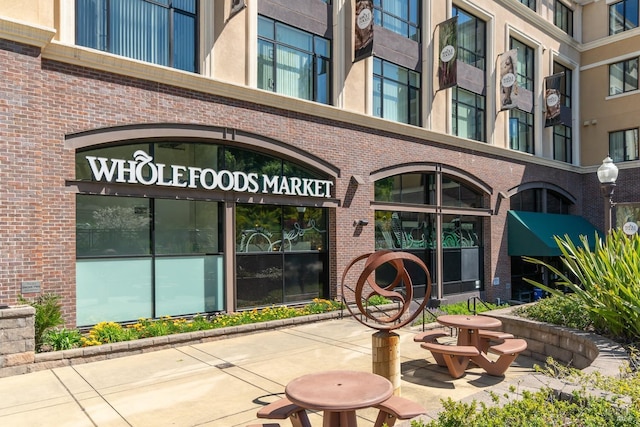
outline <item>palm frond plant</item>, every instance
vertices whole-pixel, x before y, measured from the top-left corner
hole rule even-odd
[[[557,275],[559,279],[556,283],[559,287],[563,287],[574,293],[590,318],[595,329],[601,333],[606,333],[627,341],[640,341],[640,235],[627,236],[619,228],[608,234],[604,239],[595,234],[595,249],[591,250],[587,236],[580,236],[581,245],[575,245],[566,234],[564,238],[554,237],[562,253],[560,258],[566,270],[566,273],[538,259],[527,257],[523,257],[527,262],[542,265]],[[562,291],[528,279],[524,280],[554,295],[563,296]]]

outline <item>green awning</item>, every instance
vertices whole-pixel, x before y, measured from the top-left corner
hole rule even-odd
[[[518,211],[508,211],[508,255],[513,256],[560,256],[561,252],[555,241],[554,236],[564,238],[566,234],[576,246],[581,246],[580,236],[585,235],[588,239],[591,249],[595,248],[595,234],[601,235],[593,225],[581,216]]]

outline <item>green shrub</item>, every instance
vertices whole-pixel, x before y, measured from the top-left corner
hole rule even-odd
[[[43,344],[43,336],[48,329],[62,325],[64,321],[62,317],[61,306],[59,302],[60,297],[52,294],[44,294],[37,297],[32,301],[28,300],[19,295],[19,299],[20,303],[32,305],[35,309],[34,328],[34,338],[36,351],[37,349],[38,352]]]
[[[495,405],[479,404],[475,401],[471,403],[456,402],[450,399],[442,402],[444,410],[440,412],[437,419],[429,422],[417,421],[411,421],[411,427],[498,427],[521,426],[533,427],[568,426],[623,426],[634,427],[640,424],[640,411],[634,406],[621,405],[616,397],[595,397],[582,390],[567,398],[560,398],[555,391],[546,388],[536,392],[523,391],[520,399],[509,400],[506,404],[498,404],[500,397],[493,395]]]
[[[592,324],[590,317],[587,314],[581,300],[574,294],[568,294],[561,296],[556,295],[538,300],[535,304],[514,308],[514,314],[527,318],[539,321],[568,327],[581,330],[587,330],[591,328]]]
[[[82,335],[78,330],[62,328],[60,329],[49,329],[44,333],[42,341],[42,348],[47,347],[52,351],[66,350],[80,347],[82,343]]]
[[[556,241],[562,253],[561,260],[565,268],[570,273],[565,274],[558,269],[538,259],[525,257],[526,261],[544,266],[557,275],[560,279],[555,283],[560,287],[564,287],[573,292],[588,316],[595,330],[601,333],[607,333],[618,339],[632,341],[640,341],[640,235],[628,237],[620,228],[608,234],[604,240],[596,235],[595,250],[590,250],[587,236],[581,236],[581,246],[576,246],[567,235],[564,239],[556,237]],[[531,280],[524,280],[554,295],[563,296],[561,291]]]

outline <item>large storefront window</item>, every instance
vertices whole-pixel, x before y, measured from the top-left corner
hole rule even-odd
[[[160,141],[79,150],[76,155],[76,179],[82,189],[77,196],[77,325],[84,326],[107,320],[121,322],[164,316],[178,316],[242,309],[268,305],[304,302],[329,296],[328,261],[328,211],[326,207],[304,206],[305,197],[318,199],[330,197],[332,182],[301,166],[279,158],[233,146],[175,141]],[[291,195],[302,205],[286,206],[267,203]],[[235,256],[236,271],[225,271],[225,257]],[[253,205],[250,193],[259,194],[261,202]],[[236,235],[224,236],[224,230],[231,230],[236,225]],[[235,298],[235,307],[225,306],[231,295]],[[236,202],[229,202],[229,192],[233,192]]]
[[[93,195],[77,195],[77,280],[77,325],[90,325],[104,320],[127,321],[145,317],[156,317],[218,311],[223,310],[223,277],[222,258],[219,253],[220,233],[218,202],[109,197]]]
[[[328,294],[328,271],[325,267],[327,260],[327,216],[324,208],[259,205],[243,205],[237,205],[236,217],[237,305],[241,308],[308,301]]]
[[[435,173],[411,173],[385,178],[377,181],[375,185],[375,196],[376,204],[388,205],[390,209],[375,209],[375,246],[377,250],[400,250],[414,254],[423,260],[429,269],[434,282],[442,285],[443,294],[454,294],[483,289],[483,261],[482,222],[485,215],[482,193],[457,178],[443,174],[439,176]],[[419,285],[425,283],[424,273],[417,271],[410,273],[415,284]],[[396,210],[392,208],[395,203],[401,203],[403,208]],[[442,272],[438,266],[440,256],[442,260]],[[441,200],[439,207],[435,200]],[[473,214],[477,209],[477,215]]]

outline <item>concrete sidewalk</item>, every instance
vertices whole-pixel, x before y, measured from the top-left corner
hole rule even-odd
[[[373,331],[352,319],[331,320],[142,354],[48,370],[0,379],[0,427],[47,426],[147,427],[170,426],[242,427],[257,422],[256,413],[260,406],[282,397],[285,385],[296,377],[319,370],[344,369],[372,371],[371,351]],[[440,399],[462,400],[480,396],[491,390],[504,390],[532,371],[533,360],[520,356],[503,377],[491,377],[478,368],[470,369],[464,377],[453,381],[446,370],[436,365],[428,352],[412,341],[418,330],[400,329],[399,333],[402,368],[401,395],[420,403],[434,415],[441,406]],[[359,427],[371,427],[375,419],[376,410],[358,410]],[[310,418],[313,425],[322,425],[321,414],[311,413]],[[290,426],[290,421],[280,421],[282,427]]]

